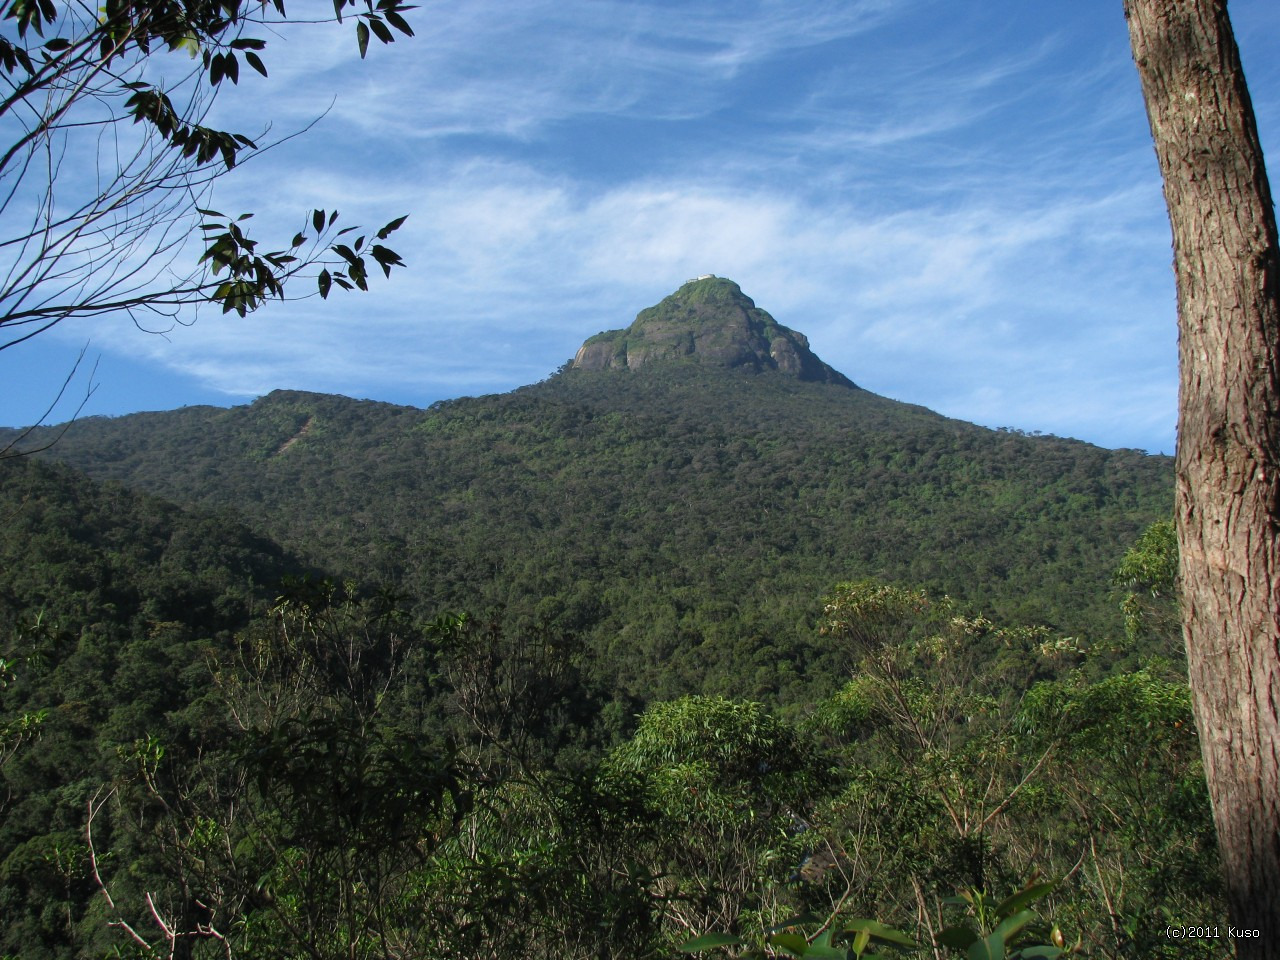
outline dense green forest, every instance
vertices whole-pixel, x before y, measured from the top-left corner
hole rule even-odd
[[[1170,462],[1133,451],[1109,451],[1071,440],[990,431],[840,385],[801,382],[785,376],[671,366],[635,372],[571,370],[511,394],[447,402],[425,411],[330,396],[277,392],[247,407],[190,409],[74,424],[49,453],[90,473],[194,507],[227,511],[320,566],[363,581],[393,583],[413,597],[418,615],[461,608],[514,625],[539,623],[578,635],[609,661],[615,688],[645,700],[699,691],[806,701],[816,674],[833,678],[840,667],[812,635],[821,595],[839,580],[871,576],[952,596],[1007,622],[1043,623],[1068,634],[1116,632],[1121,625],[1106,580],[1127,545],[1171,507]]]
[[[165,929],[191,933],[175,956],[659,956],[708,929],[750,937],[796,915],[874,917],[928,943],[950,923],[975,925],[974,909],[944,903],[955,891],[1007,894],[1032,879],[1065,878],[1037,905],[1087,956],[1168,956],[1165,923],[1220,913],[1212,835],[1187,694],[1176,665],[1155,652],[1173,648],[1165,620],[1168,538],[1155,531],[1128,560],[1130,636],[1093,645],[1038,627],[998,625],[924,592],[864,580],[831,588],[812,630],[845,664],[832,693],[782,715],[769,703],[702,694],[649,702],[630,717],[610,698],[609,675],[575,637],[546,626],[519,631],[457,615],[423,621],[392,591],[333,585],[248,531],[26,459],[3,464],[6,651],[3,859],[0,863],[6,949],[15,957],[101,956],[113,949],[147,955],[129,930],[166,955]],[[1029,925],[1026,934],[1047,943],[1053,930]]]
[[[710,290],[800,356],[791,372],[759,363],[754,330],[636,368],[573,369],[507,395],[455,400],[425,410],[282,391],[238,409],[195,408],[73,423],[43,455],[0,459],[0,954],[16,957],[662,957],[693,946],[786,956],[1220,956],[1213,941],[1170,941],[1166,926],[1224,918],[1213,833],[1176,630],[1169,461],[1062,439],[988,430],[869,394],[844,380],[802,379],[804,341],[739,303],[735,287]]]

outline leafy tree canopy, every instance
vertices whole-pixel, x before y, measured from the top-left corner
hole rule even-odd
[[[247,154],[268,147],[243,134],[206,123],[217,93],[240,83],[243,67],[265,76],[268,28],[290,21],[283,0],[215,0],[141,3],[109,0],[102,6],[51,0],[14,0],[0,8],[0,260],[0,350],[24,341],[66,319],[117,312],[173,318],[184,308],[210,302],[242,316],[272,298],[283,298],[289,281],[309,275],[323,297],[334,287],[367,289],[370,261],[387,275],[404,261],[382,242],[405,221],[398,217],[371,235],[343,239],[353,228],[338,228],[336,211],[311,210],[293,237],[266,251],[248,233],[248,213],[228,216],[210,208],[211,187]],[[354,17],[357,44],[363,58],[372,36],[384,43],[414,33],[402,14],[412,7],[390,0],[334,0],[332,20]],[[176,81],[156,80],[160,63]]]

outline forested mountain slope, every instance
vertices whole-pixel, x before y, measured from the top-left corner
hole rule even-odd
[[[987,430],[862,391],[812,355],[802,337],[776,323],[730,282],[714,278],[686,285],[626,330],[591,338],[571,365],[544,382],[503,395],[458,399],[424,410],[283,390],[237,409],[197,408],[75,423],[49,453],[82,470],[186,504],[235,511],[245,522],[319,563],[363,580],[393,582],[412,595],[422,612],[464,608],[516,622],[540,621],[587,637],[624,689],[647,700],[701,688],[736,694],[798,696],[819,668],[835,668],[811,633],[822,595],[838,580],[869,575],[951,594],[1008,622],[1042,622],[1067,633],[1119,633],[1107,575],[1141,529],[1170,510],[1170,460],[1061,439]],[[641,363],[582,362],[601,343],[644,345]]]
[[[42,957],[51,944],[65,944],[97,893],[87,873],[83,848],[84,815],[89,798],[103,792],[120,767],[119,751],[140,738],[156,737],[172,747],[197,738],[211,711],[204,699],[211,684],[205,656],[264,610],[287,575],[307,571],[278,546],[224,518],[194,515],[155,498],[94,481],[65,467],[19,458],[0,461],[0,917],[0,956]],[[83,943],[84,955],[103,956],[112,937],[105,924],[89,925],[102,938],[96,950]]]

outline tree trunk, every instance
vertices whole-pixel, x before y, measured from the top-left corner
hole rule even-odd
[[[1180,400],[1176,476],[1176,502],[1186,643],[1195,710],[1217,830],[1239,957],[1275,956],[1280,947],[1280,355],[1280,262],[1275,215],[1252,108],[1224,0],[1125,0],[1125,9],[1164,186],[1173,235],[1180,335]]]

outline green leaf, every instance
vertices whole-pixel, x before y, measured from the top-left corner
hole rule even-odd
[[[394,42],[394,37],[390,30],[380,19],[371,17],[368,22],[370,27],[379,40],[385,44],[389,44]]]
[[[996,916],[1002,918],[1007,917],[1021,910],[1029,904],[1048,895],[1057,887],[1058,881],[1051,881],[1028,887],[1002,901],[995,909]]]
[[[857,919],[849,922],[845,927],[846,931],[866,931],[872,936],[882,940],[910,947],[917,947],[916,941],[904,933],[874,920],[866,919]]]
[[[804,957],[809,946],[808,939],[799,933],[781,932],[770,935],[767,939],[768,944],[779,947],[796,957]]]
[[[868,930],[864,929],[858,932],[853,941],[851,948],[854,954],[858,956],[862,955],[870,941],[872,935]]]
[[[395,219],[384,226],[377,234],[377,239],[382,240],[387,239],[390,234],[400,228],[408,218],[408,214]]]
[[[318,233],[322,232],[325,228],[325,211],[321,210],[314,210],[312,216],[312,223],[314,230]]]
[[[1025,910],[1006,918],[997,926],[988,939],[999,938],[1002,944],[1009,944],[1021,930],[1036,919],[1036,915],[1031,910]]]
[[[414,32],[408,23],[397,13],[391,10],[386,10],[383,14],[388,22],[403,34],[410,37],[414,36]]]
[[[811,958],[818,960],[848,960],[848,951],[826,944],[815,942],[808,947],[803,956],[807,960]],[[823,933],[831,933],[830,929]]]
[[[371,249],[371,254],[379,264],[383,270],[385,276],[389,277],[393,266],[404,266],[404,261],[393,251],[376,244]]]
[[[722,946],[737,945],[743,943],[740,938],[724,933],[715,932],[708,933],[679,945],[675,948],[681,952],[690,953],[697,952]]]
[[[323,269],[318,277],[318,288],[322,299],[327,299],[331,289],[332,281],[331,275],[327,269]]]
[[[956,949],[968,949],[978,938],[976,932],[967,926],[956,925],[944,929],[935,936],[935,942],[940,945]]]
[[[349,277],[361,291],[368,292],[367,273],[364,262],[362,258],[357,258],[356,262],[351,264],[347,272]]]
[[[262,60],[256,53],[249,51],[245,53],[245,59],[254,70],[264,77],[268,77],[268,73]]]
[[[368,27],[364,21],[360,21],[357,25],[357,38],[360,56],[363,60],[366,56],[369,42],[370,32]]]

